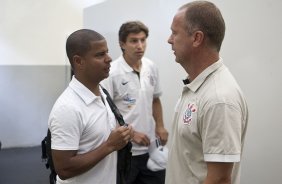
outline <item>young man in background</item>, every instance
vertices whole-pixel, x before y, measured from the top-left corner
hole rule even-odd
[[[134,134],[132,141],[133,145],[132,150],[132,158],[131,171],[126,184],[137,184],[141,183],[146,184],[163,184],[165,177],[165,168],[158,171],[152,171],[147,168],[147,162],[149,158],[148,149],[150,144],[158,138],[160,139],[163,145],[165,145],[168,137],[168,133],[164,126],[162,114],[162,108],[160,99],[161,91],[158,70],[154,63],[149,59],[144,57],[147,43],[146,42],[149,31],[147,27],[141,21],[130,21],[121,25],[119,32],[119,43],[123,54],[117,59],[113,61],[109,77],[102,82],[102,84],[109,92],[124,118],[133,128]]]

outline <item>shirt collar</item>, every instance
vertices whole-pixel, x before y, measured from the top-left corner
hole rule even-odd
[[[182,80],[185,86],[186,85],[190,83],[190,80],[187,78],[183,80]]]
[[[196,92],[199,88],[205,81],[209,75],[216,71],[218,69],[223,66],[223,63],[221,57],[218,61],[208,67],[202,72],[192,81],[184,85],[187,86],[191,91]],[[185,79],[189,81],[189,78]]]
[[[123,55],[120,56],[121,64],[121,65],[125,72],[133,72],[134,71],[132,67],[128,65],[128,64],[125,60],[123,56]]]
[[[73,76],[71,82],[69,83],[69,87],[83,100],[86,105],[88,105],[94,101],[94,100],[98,98],[94,93],[93,93],[85,86]]]

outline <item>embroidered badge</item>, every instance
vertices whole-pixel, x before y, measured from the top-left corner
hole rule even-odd
[[[128,94],[126,94],[123,98],[124,103],[129,107],[127,108],[131,108],[134,104],[135,106],[136,101],[137,100],[133,98]]]
[[[184,113],[183,120],[184,124],[186,124],[190,126],[192,122],[193,114],[194,113],[197,111],[195,105],[196,104],[191,104],[189,103],[187,108]]]

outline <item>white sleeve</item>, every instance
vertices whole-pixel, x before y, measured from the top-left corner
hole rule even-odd
[[[154,94],[154,98],[160,97],[162,93],[161,89],[160,80],[158,69],[155,65],[155,67],[154,69],[156,84],[155,83]]]
[[[82,133],[83,129],[83,126],[81,122],[79,112],[76,108],[69,106],[60,106],[55,109],[52,113],[49,119],[49,127],[52,134],[52,141],[51,139],[52,145],[52,149],[63,150],[78,150],[79,146],[80,137]]]

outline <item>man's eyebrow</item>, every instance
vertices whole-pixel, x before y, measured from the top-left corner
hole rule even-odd
[[[107,51],[109,50],[104,50],[106,51],[101,51],[96,53],[95,55],[101,55],[109,52]]]

